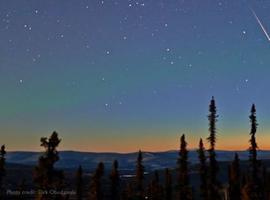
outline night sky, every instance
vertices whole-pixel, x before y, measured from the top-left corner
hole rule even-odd
[[[49,136],[52,131],[58,131],[62,140],[61,149],[68,149],[86,151],[113,151],[128,152],[140,149],[154,151],[177,149],[180,135],[185,133],[190,148],[196,148],[200,137],[205,139],[208,134],[208,107],[211,97],[215,95],[219,117],[218,126],[218,149],[247,149],[249,137],[249,113],[252,102],[256,104],[259,127],[257,136],[259,147],[263,149],[270,149],[270,78],[270,43],[266,36],[270,30],[270,1],[266,0],[249,1],[177,0],[72,0],[0,0],[0,123],[1,143],[6,144],[8,150],[40,150],[39,137]]]

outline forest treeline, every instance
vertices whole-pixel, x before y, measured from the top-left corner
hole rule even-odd
[[[257,154],[258,146],[256,140],[257,124],[255,104],[252,105],[249,118],[250,122],[250,132],[248,169],[242,170],[240,166],[240,160],[236,152],[234,158],[228,166],[227,183],[223,183],[219,179],[219,173],[220,167],[216,157],[216,153],[217,131],[216,127],[218,115],[214,97],[212,97],[209,106],[209,113],[208,117],[209,127],[209,137],[205,139],[209,146],[205,148],[203,139],[199,139],[197,154],[199,160],[198,169],[199,180],[200,182],[199,187],[195,188],[190,183],[191,170],[189,162],[189,155],[188,146],[184,133],[180,138],[180,146],[176,162],[176,166],[173,170],[168,168],[155,171],[148,176],[153,176],[146,182],[146,177],[145,168],[143,162],[143,152],[139,151],[137,157],[136,166],[134,166],[135,176],[129,180],[125,180],[121,177],[117,159],[112,163],[112,167],[109,174],[105,172],[104,163],[100,162],[97,166],[95,171],[91,175],[89,182],[87,184],[84,175],[84,169],[79,165],[76,174],[76,180],[73,184],[75,189],[73,193],[65,193],[65,178],[63,170],[58,169],[54,166],[60,158],[57,148],[61,141],[57,132],[53,132],[49,138],[44,137],[40,139],[41,145],[44,149],[44,153],[40,156],[38,162],[33,171],[34,194],[30,195],[24,193],[25,187],[23,181],[20,185],[16,194],[8,194],[8,189],[4,178],[8,172],[6,169],[6,152],[4,144],[0,150],[0,199],[27,199],[50,200],[68,200],[74,199],[81,200],[85,199],[94,200],[141,200],[145,199],[154,200],[191,200],[195,199],[210,200],[270,200],[270,175],[266,167],[262,161],[258,159]],[[161,175],[164,177],[161,182]]]

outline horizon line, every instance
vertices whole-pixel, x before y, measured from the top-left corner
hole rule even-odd
[[[70,152],[87,153],[100,153],[104,154],[109,153],[123,154],[127,154],[138,153],[139,149],[138,151],[129,151],[125,152],[117,151],[90,151],[76,150],[68,149],[64,149],[62,150],[58,150],[58,152]],[[176,152],[180,151],[176,149],[167,150],[165,150],[159,151],[161,150],[155,151],[146,151],[141,149],[142,152],[145,153],[159,153],[172,152]],[[12,153],[17,152],[34,153],[41,153],[45,151],[29,150],[10,150],[12,151],[7,151],[7,155],[9,152]],[[237,152],[244,152],[250,150],[248,149],[215,149],[215,151],[220,151]],[[257,151],[270,151],[270,149],[257,149]],[[189,152],[199,150],[196,148],[191,148],[193,149],[188,149]],[[208,149],[205,149],[206,153]]]

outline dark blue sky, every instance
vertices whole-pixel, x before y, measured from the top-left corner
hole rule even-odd
[[[177,149],[179,135],[186,133],[190,147],[195,147],[200,137],[207,137],[207,117],[209,101],[214,94],[217,102],[219,117],[218,129],[219,137],[218,147],[232,149],[247,148],[249,125],[248,117],[251,104],[256,103],[258,113],[259,129],[258,138],[262,148],[270,148],[264,139],[269,138],[270,106],[269,83],[270,43],[251,10],[253,9],[266,30],[270,30],[270,0],[252,1],[212,1],[208,0],[178,1],[144,0],[139,1],[127,0],[111,1],[83,0],[73,1],[69,0],[61,1],[20,0],[10,1],[0,0],[0,89],[1,93],[0,104],[0,124],[1,140],[11,149],[37,149],[39,138],[55,130],[63,137],[62,148],[95,151],[133,151],[138,149],[153,150]]]

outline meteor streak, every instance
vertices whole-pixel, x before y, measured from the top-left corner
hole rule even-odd
[[[270,37],[266,30],[261,21],[258,17],[254,10],[251,8],[250,9],[254,16],[261,28],[268,40],[269,41],[270,41]]]

